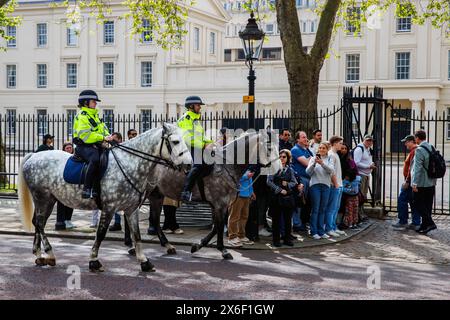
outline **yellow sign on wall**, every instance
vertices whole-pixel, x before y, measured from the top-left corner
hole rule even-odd
[[[254,103],[254,96],[243,96],[243,103]]]

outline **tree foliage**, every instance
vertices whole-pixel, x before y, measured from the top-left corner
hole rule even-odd
[[[12,12],[13,13],[17,6],[16,0],[9,1],[7,0],[0,0],[0,39],[10,40],[14,39],[6,34],[6,28],[9,26],[15,26],[19,25],[21,21],[20,17],[12,16]],[[0,43],[0,45],[0,50],[4,50],[4,46],[3,48]]]

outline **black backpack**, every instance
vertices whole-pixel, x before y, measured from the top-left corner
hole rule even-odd
[[[354,151],[358,148],[360,148],[364,154],[364,147],[360,145],[358,145],[350,151],[350,156],[351,154],[352,159],[354,159]],[[373,149],[370,149],[370,153],[372,157],[374,156],[374,152]]]
[[[429,164],[428,168],[423,167],[427,170],[428,177],[433,179],[442,178],[445,176],[446,170],[446,164],[445,160],[441,154],[432,146],[431,145],[432,151],[428,150],[428,148],[422,146],[422,148],[426,150],[428,152],[429,156]]]

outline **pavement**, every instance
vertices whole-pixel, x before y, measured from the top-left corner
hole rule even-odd
[[[251,245],[244,245],[240,250],[286,250],[300,248],[305,248],[328,245],[333,245],[347,240],[367,230],[370,230],[374,223],[373,219],[363,223],[360,228],[352,230],[346,230],[346,235],[335,238],[317,240],[313,240],[304,232],[299,233],[293,247],[282,246],[280,249],[271,247],[272,237],[260,237],[260,240]],[[54,228],[56,217],[56,205],[55,209],[50,217],[45,228],[47,236],[51,237],[94,240],[96,230],[90,227],[92,216],[92,211],[74,210],[72,221],[75,227],[73,230],[55,231]],[[32,235],[23,230],[22,226],[20,213],[18,207],[18,201],[15,199],[0,199],[0,234],[19,235]],[[207,235],[208,231],[205,227],[181,226],[185,234],[165,234],[169,242],[175,245],[190,245],[194,243],[200,243],[200,240]],[[159,238],[155,235],[147,235],[149,211],[148,206],[141,207],[140,222],[140,227],[142,242],[147,243],[159,243]],[[123,229],[122,231],[108,232],[105,240],[119,241],[123,241],[124,237]],[[215,236],[210,243],[210,246],[215,246],[217,239]],[[230,248],[227,244],[226,238],[224,236],[224,243],[226,247]],[[123,215],[122,217],[122,227],[123,225]],[[162,215],[162,222],[164,218]]]

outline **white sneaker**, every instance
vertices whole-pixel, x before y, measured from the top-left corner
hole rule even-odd
[[[247,245],[252,245],[255,243],[246,237],[243,238],[239,238],[239,240],[242,244]]]
[[[268,230],[264,228],[260,230],[259,230],[258,234],[261,236],[265,237],[269,237],[273,234],[268,231],[266,231]]]
[[[70,220],[66,220],[65,223],[66,229],[71,229],[75,228],[75,227]]]
[[[311,237],[315,240],[320,240],[321,238],[322,237],[317,234],[315,234]]]
[[[181,229],[179,228],[175,230],[172,232],[175,234],[181,235],[179,234],[184,234],[184,231]]]
[[[162,232],[166,234],[171,234],[174,232],[170,229],[163,229]]]
[[[327,233],[329,236],[336,237],[340,237],[340,236],[337,232],[333,231],[331,231]]]
[[[337,230],[339,229],[335,230],[334,231],[334,232],[340,235],[346,235],[346,232],[341,230]]]
[[[320,237],[323,239],[328,239],[331,237],[329,235],[325,234]]]
[[[242,243],[240,242],[239,238],[234,238],[232,239],[227,241],[230,246],[235,247],[242,247]]]

